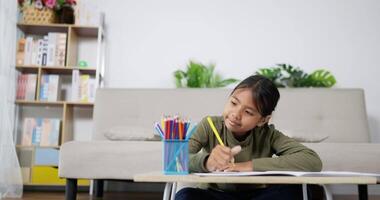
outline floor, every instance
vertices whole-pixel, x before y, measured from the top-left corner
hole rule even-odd
[[[162,199],[162,193],[158,192],[148,192],[144,193],[140,192],[122,192],[104,193],[104,197],[102,198],[96,198],[89,195],[88,192],[80,192],[82,193],[78,193],[77,200],[131,200],[136,199],[153,200]],[[31,192],[27,191],[29,192],[24,192],[22,199],[5,198],[4,200],[64,200],[64,192]]]
[[[77,200],[131,200],[136,199],[153,200],[157,200],[162,199],[162,193],[158,192],[116,192],[109,193],[109,192],[104,193],[104,198],[96,198],[91,196],[86,192],[82,192],[78,194]],[[64,192],[28,192],[24,192],[23,198],[19,199],[9,199],[7,198],[3,200],[64,200]],[[334,200],[355,200],[359,198],[354,195],[341,195],[339,196],[334,196]],[[380,200],[380,195],[376,196],[370,196],[368,200]]]

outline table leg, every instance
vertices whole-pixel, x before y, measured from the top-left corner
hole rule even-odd
[[[322,185],[322,187],[323,187],[326,200],[333,200],[332,192],[331,191],[327,185]]]
[[[368,186],[366,185],[358,185],[359,200],[368,200]]]
[[[308,200],[307,191],[307,184],[302,184],[303,199],[304,200]]]
[[[173,182],[172,184],[171,191],[171,198],[169,199],[174,200],[175,200],[175,196],[177,188],[177,182]]]
[[[77,179],[72,179],[68,178],[67,180],[66,178],[65,196],[65,200],[76,200],[77,192]]]
[[[168,182],[167,182],[165,186],[163,197],[163,200],[170,200],[170,196],[172,185],[174,183]]]

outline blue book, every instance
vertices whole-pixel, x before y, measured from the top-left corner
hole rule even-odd
[[[36,125],[33,129],[32,138],[32,145],[39,145],[41,140],[42,129],[43,119],[41,118],[36,118]]]
[[[34,165],[47,165],[52,166],[50,165],[57,166],[58,166],[59,156],[59,152],[57,149],[51,148],[36,148],[35,153]]]

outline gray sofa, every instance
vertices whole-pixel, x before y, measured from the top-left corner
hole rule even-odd
[[[207,115],[220,115],[231,89],[118,89],[105,88],[97,90],[94,113],[94,129],[92,142],[71,141],[62,145],[60,150],[59,177],[67,178],[66,193],[66,199],[76,199],[76,179],[94,179],[94,192],[96,196],[102,196],[103,180],[133,180],[133,176],[138,173],[162,170],[161,160],[162,146],[161,141],[141,141],[145,138],[151,139],[153,132],[153,123],[161,118],[163,114],[179,114],[190,117],[193,122],[199,121],[203,117]],[[289,135],[307,143],[303,143],[316,151],[320,156],[323,162],[323,170],[337,170],[380,173],[380,144],[370,143],[368,125],[364,97],[364,91],[360,89],[280,89],[281,99],[271,121],[278,129]]]

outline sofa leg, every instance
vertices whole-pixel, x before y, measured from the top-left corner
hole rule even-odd
[[[99,179],[95,179],[94,182],[94,189],[93,193],[95,196],[96,197],[103,197],[103,190],[104,184],[104,180]]]
[[[66,179],[65,197],[65,200],[76,200],[77,190],[77,179]]]
[[[359,199],[360,200],[368,200],[368,186],[366,185],[358,185]]]

